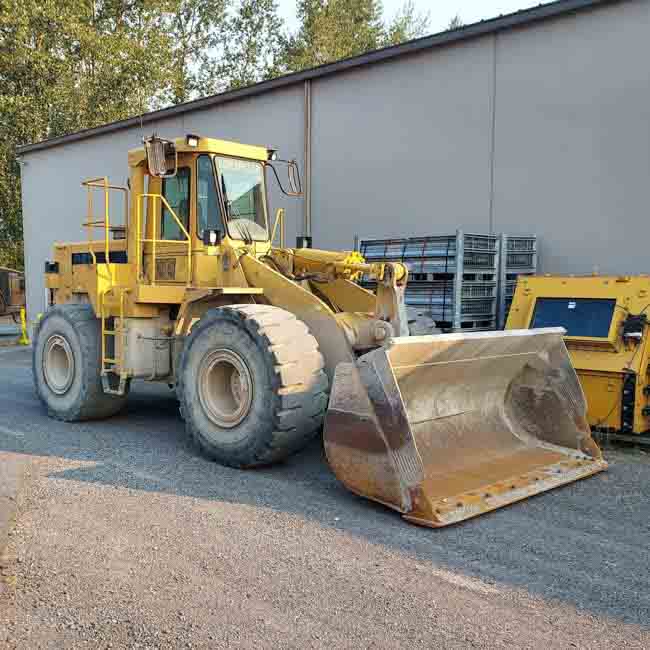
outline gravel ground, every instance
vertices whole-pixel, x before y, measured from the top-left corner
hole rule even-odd
[[[126,414],[103,422],[68,425],[48,419],[32,391],[29,349],[0,349],[0,454],[28,456],[30,469],[8,555],[2,562],[0,598],[0,647],[38,648],[43,647],[162,648],[195,647],[547,647],[650,647],[650,602],[647,552],[650,533],[650,457],[634,452],[608,451],[611,471],[448,529],[430,530],[406,524],[393,512],[347,493],[329,472],[318,443],[286,464],[263,470],[243,472],[220,467],[201,458],[185,436],[176,401],[166,388],[146,386],[133,391]]]

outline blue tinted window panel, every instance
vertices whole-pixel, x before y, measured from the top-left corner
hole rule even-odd
[[[531,325],[532,328],[555,327],[565,327],[568,336],[581,337],[608,338],[610,328],[616,303],[615,299],[556,298],[555,298],[537,298]]]

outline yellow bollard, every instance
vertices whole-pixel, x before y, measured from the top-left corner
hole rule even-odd
[[[21,336],[18,342],[21,345],[30,345],[30,341],[27,332],[27,328],[26,313],[25,308],[21,308],[20,312],[21,322]]]

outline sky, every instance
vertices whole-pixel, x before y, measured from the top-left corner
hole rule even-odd
[[[451,19],[458,14],[465,25],[479,20],[493,17],[544,3],[540,0],[413,0],[417,10],[423,13],[428,12],[430,17],[429,32],[434,33],[445,30]],[[295,29],[297,25],[295,15],[295,0],[278,0],[280,12],[291,29]],[[386,18],[392,17],[400,8],[404,4],[404,0],[383,0]]]

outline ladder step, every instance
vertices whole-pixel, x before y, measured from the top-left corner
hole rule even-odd
[[[116,339],[120,336],[125,342],[127,331],[123,324],[124,312],[124,296],[129,290],[122,287],[112,287],[100,295],[100,301],[102,336],[102,380],[104,393],[124,395],[126,376],[122,374],[121,359],[104,356],[110,336]],[[120,373],[120,384],[118,389],[112,389],[107,378],[107,373],[116,374]],[[106,329],[108,318],[118,319],[112,322],[112,329]],[[106,311],[119,312],[119,316],[107,315]]]

